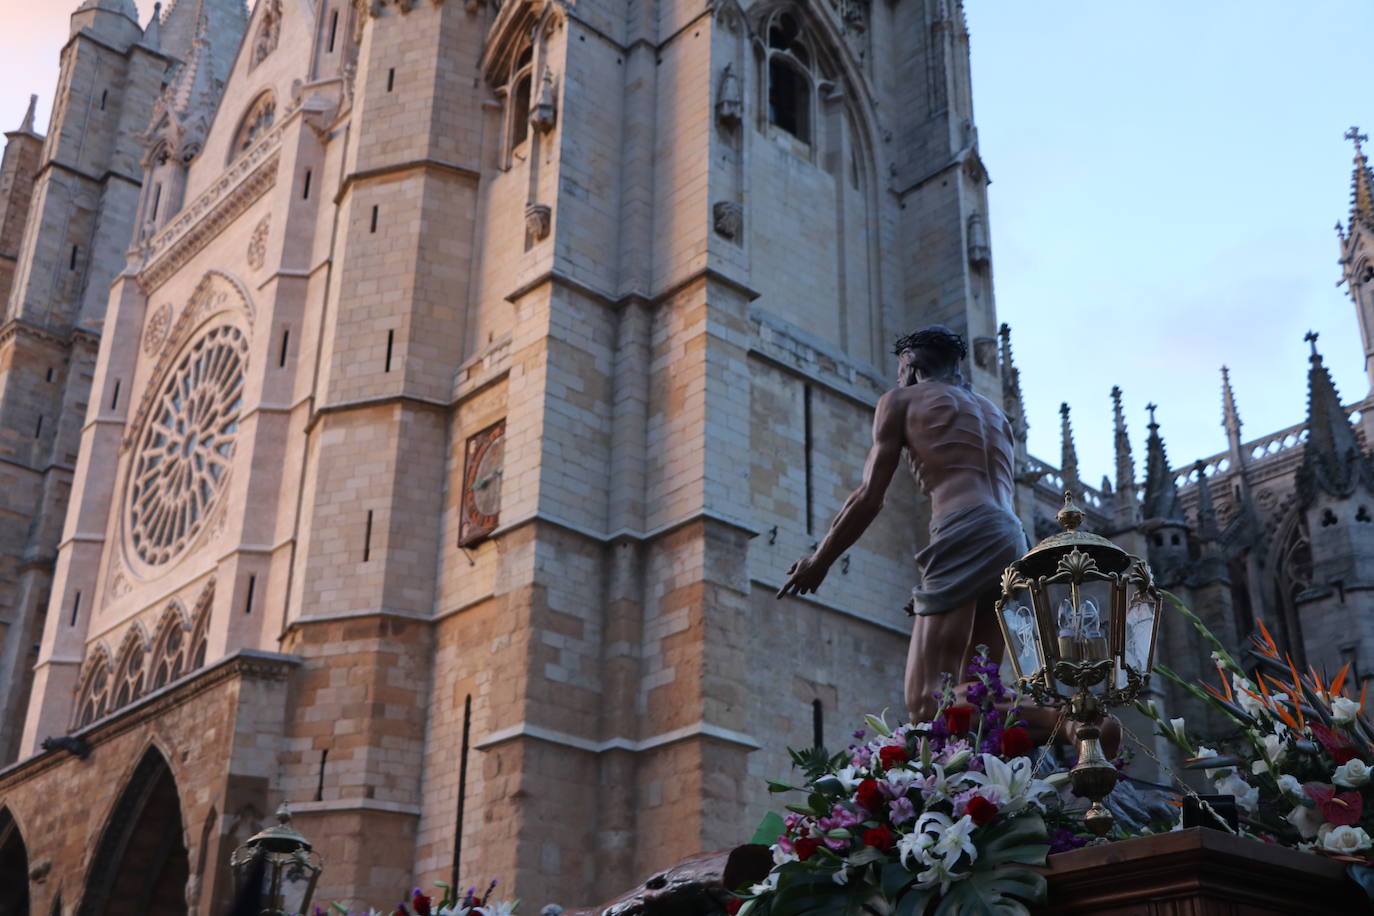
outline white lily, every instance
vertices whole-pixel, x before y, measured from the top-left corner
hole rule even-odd
[[[963,775],[969,781],[995,791],[997,796],[996,802],[1008,813],[1013,813],[1029,802],[1040,805],[1039,799],[1046,794],[1051,794],[1055,791],[1050,784],[1034,777],[1034,768],[1029,758],[1017,758],[1008,763],[991,754],[982,754],[984,771],[980,773],[969,772]]]

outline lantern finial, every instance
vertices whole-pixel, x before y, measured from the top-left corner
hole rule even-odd
[[[1065,490],[1064,497],[1064,505],[1058,513],[1057,518],[1062,527],[1069,531],[1076,531],[1085,519],[1082,510],[1073,502],[1072,490]]]

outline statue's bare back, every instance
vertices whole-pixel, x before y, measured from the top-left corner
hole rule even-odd
[[[1005,414],[984,396],[957,385],[935,380],[893,390],[888,397],[900,399],[905,415],[905,443],[910,466],[921,489],[930,499],[932,516],[937,519],[953,511],[973,505],[991,504],[1013,512],[1014,482],[1014,434]]]

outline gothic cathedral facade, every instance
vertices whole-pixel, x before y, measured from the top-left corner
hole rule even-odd
[[[769,806],[764,779],[787,772],[786,747],[841,742],[862,712],[901,704],[906,598],[926,513],[909,480],[816,599],[773,599],[790,562],[811,547],[846,496],[866,450],[871,409],[891,375],[890,340],[937,321],[968,335],[975,388],[1002,397],[983,171],[972,114],[967,32],[958,0],[738,0],[643,3],[543,0],[257,0],[175,0],[144,28],[131,0],[87,0],[73,16],[49,135],[11,133],[0,183],[0,280],[9,286],[0,347],[0,616],[0,698],[5,704],[0,776],[0,875],[25,874],[31,913],[217,912],[232,893],[228,856],[283,801],[328,862],[317,899],[385,905],[411,884],[501,877],[529,907],[603,900],[688,854],[741,841]]]

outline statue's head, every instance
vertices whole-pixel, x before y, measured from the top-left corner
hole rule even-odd
[[[898,339],[893,347],[899,361],[898,383],[903,387],[927,380],[939,380],[962,385],[959,363],[967,356],[967,346],[963,336],[941,325],[930,325]]]

